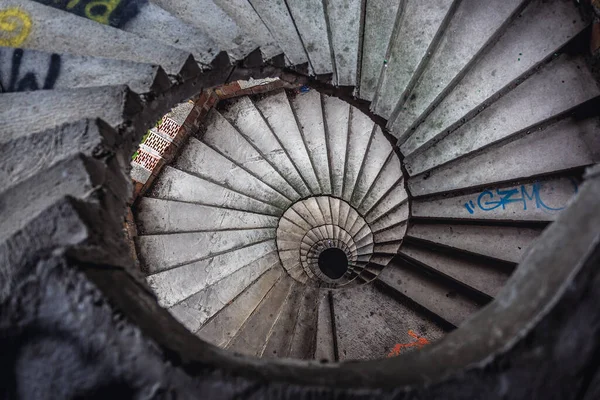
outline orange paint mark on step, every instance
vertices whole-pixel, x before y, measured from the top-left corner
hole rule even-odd
[[[419,337],[413,330],[408,330],[408,335],[416,339],[416,341],[404,344],[396,344],[388,355],[387,358],[394,357],[400,355],[402,350],[407,348],[416,347],[420,349],[424,346],[431,343],[427,339],[423,337]]]

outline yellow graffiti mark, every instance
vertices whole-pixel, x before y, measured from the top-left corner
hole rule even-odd
[[[117,7],[121,0],[95,0],[97,1],[92,1],[87,4],[84,10],[85,14],[88,18],[103,24],[109,24],[109,18],[112,13]]]
[[[413,331],[409,329],[408,335],[416,339],[416,341],[404,344],[396,344],[389,354],[388,354],[387,358],[394,357],[400,355],[402,349],[413,347],[417,347],[419,349],[430,343],[426,338],[420,337]]]
[[[9,8],[7,9],[0,10],[0,46],[15,47],[19,46],[26,40],[30,33],[32,24],[29,15],[20,9],[18,8]]]

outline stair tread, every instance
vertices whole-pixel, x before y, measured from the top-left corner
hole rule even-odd
[[[471,69],[426,119],[423,123],[419,125],[406,142],[401,145],[401,151],[406,156],[421,148],[426,143],[459,125],[463,117],[474,112],[492,99],[497,93],[536,66],[543,60],[554,53],[584,28],[586,24],[579,14],[577,8],[566,2],[558,1],[542,5],[542,0],[537,0],[528,5],[519,18],[513,21],[499,39]]]
[[[406,170],[413,176],[488,146],[526,129],[531,129],[543,122],[600,95],[600,86],[593,84],[593,80],[582,58],[561,56],[549,64],[475,117],[422,153],[414,154],[405,159]]]
[[[344,0],[324,0],[334,60],[335,72],[335,80],[334,84],[338,86],[356,86],[357,80],[357,72],[359,57],[359,53],[361,24],[362,2],[358,1]]]
[[[310,61],[311,67],[316,75],[331,74],[333,71],[332,59],[323,2],[320,0],[287,0],[286,3],[289,8],[292,17]]]
[[[152,266],[151,274],[146,279],[149,285],[157,295],[159,303],[164,307],[170,307],[186,299],[227,276],[245,266],[252,263],[276,249],[274,239],[267,242],[255,244],[209,258],[161,271],[159,266]]]
[[[332,317],[329,299],[328,289],[319,289],[317,319],[317,330],[316,334],[314,359],[318,361],[324,361],[334,362],[336,359],[332,321]]]
[[[269,161],[294,188],[297,191],[303,196],[310,196],[310,191],[303,179],[291,160],[285,152],[275,136],[249,97],[244,96],[234,100],[229,105],[228,110],[222,110],[221,114],[231,122],[237,129],[240,132],[259,150],[264,158]]]
[[[228,345],[247,319],[267,294],[284,274],[283,269],[279,268],[272,268],[250,285],[226,307],[224,308],[203,326],[197,333],[199,337],[220,347],[224,347]]]
[[[301,301],[296,305],[299,305],[299,309],[290,349],[289,357],[299,359],[312,359],[314,356],[317,320],[318,300],[319,289],[315,287],[307,286],[304,292]]]
[[[37,29],[32,29],[21,47],[58,53],[65,53],[126,60],[159,65],[170,75],[199,73],[201,69],[196,66],[194,71],[185,69],[191,67],[187,64],[191,56],[189,52],[149,39],[103,24],[29,0],[5,0],[4,7],[17,7],[25,11]],[[63,31],[65,26],[70,26],[70,33],[66,36]],[[211,54],[205,59],[208,63],[215,57]]]
[[[299,65],[307,62],[308,58],[287,6],[285,2],[273,2],[266,0],[249,0],[252,5],[260,17],[268,26],[279,47],[283,50],[286,56],[290,61],[292,65]]]
[[[567,118],[542,130],[535,131],[507,143],[491,147],[484,152],[458,160],[424,174],[409,179],[408,185],[413,196],[419,196],[498,183],[519,179],[523,179],[591,164],[600,160],[600,145],[595,138],[596,122],[594,118],[583,119]]]
[[[280,214],[280,210],[272,205],[256,200],[245,195],[231,190],[223,186],[213,183],[167,165],[162,170],[160,175],[155,182],[149,194],[150,197],[162,199],[194,203],[211,206],[216,206],[276,216]]]
[[[381,217],[388,212],[397,207],[408,199],[408,195],[404,188],[403,181],[401,181],[393,186],[385,195],[380,198],[378,203],[369,210],[365,216],[366,222],[371,223]]]
[[[441,197],[417,199],[411,203],[412,217],[429,218],[458,219],[463,220],[467,219],[491,221],[497,220],[510,221],[553,221],[557,216],[567,205],[570,199],[577,193],[580,174],[567,174],[566,176],[554,177],[541,177],[529,182],[520,181],[497,184],[491,184],[486,188],[475,191],[471,190],[468,194],[448,195]]]
[[[407,231],[407,237],[421,239],[468,252],[494,258],[500,260],[515,263],[520,262],[527,249],[537,238],[541,232],[542,228],[527,228],[503,226],[458,225],[442,224],[415,224]]]
[[[377,114],[387,119],[391,117],[396,105],[408,87],[415,74],[426,59],[436,38],[440,35],[445,20],[451,16],[452,5],[456,4],[456,0],[445,0],[429,3],[418,0],[408,0],[404,2],[397,28],[397,33],[392,37],[387,54],[388,59],[382,70],[377,86],[377,91],[371,109]],[[410,42],[410,46],[405,45]]]
[[[135,219],[137,224],[139,234],[151,234],[201,231],[213,231],[243,229],[276,228],[278,221],[277,217],[230,209],[159,199],[145,197],[140,199],[136,207]]]
[[[450,88],[455,80],[495,36],[500,33],[506,24],[528,0],[509,0],[498,2],[489,2],[483,3],[477,0],[465,0],[460,2],[436,49],[407,99],[402,105],[397,114],[392,117],[388,123],[390,130],[396,137],[403,138],[411,126],[434,102],[442,93]]]
[[[375,126],[374,122],[365,114],[355,108],[351,108],[347,142],[347,158],[345,168],[343,184],[343,192],[341,196],[345,201],[350,201],[354,188],[359,177],[361,167],[366,154],[369,141],[365,138],[369,138],[373,133]]]
[[[267,184],[282,195],[293,201],[299,199],[299,194],[262,156],[258,151],[254,149],[250,143],[222,116],[216,110],[212,109],[209,113],[200,129],[204,132],[197,135],[201,141],[230,159],[242,168],[246,169],[253,174],[260,180]]]
[[[290,288],[294,281],[289,276],[283,276],[273,287],[262,300],[253,312],[244,323],[236,335],[227,346],[228,350],[248,355],[258,356],[261,353],[275,320],[276,316],[281,308],[288,294]]]
[[[352,107],[348,104],[341,100],[332,96],[327,96],[323,95],[322,99],[323,115],[326,129],[327,145],[327,149],[329,156],[329,161],[332,191],[333,195],[340,197],[344,189],[344,179],[347,149],[348,127],[349,116],[352,112]]]
[[[387,66],[386,54],[398,15],[401,1],[399,0],[377,0],[367,2],[366,6],[364,28],[364,35],[362,49],[362,57],[360,69],[360,74],[359,97],[368,101],[372,101],[376,91],[377,85],[382,69]]]
[[[405,243],[400,250],[400,254],[425,265],[437,271],[479,291],[491,297],[495,297],[506,282],[510,274],[507,270],[491,265],[487,262],[479,262],[454,255],[443,253],[427,247],[418,246],[410,243]]]
[[[261,260],[243,267],[213,284],[171,307],[169,311],[172,315],[192,332],[196,332],[214,316],[224,309],[257,280],[262,278],[273,269],[281,267],[276,253],[272,252],[264,256]]]
[[[406,296],[406,297],[453,325],[458,327],[462,322],[479,309],[479,305],[459,292],[457,292],[454,288],[435,278],[406,265],[404,261],[398,260],[394,260],[391,264],[386,267],[377,278],[391,288]]]
[[[420,337],[425,337],[429,343],[434,342],[442,337],[443,331],[429,320],[381,291],[373,285],[365,285],[333,292],[334,315],[338,349],[340,361],[358,359],[376,359],[388,356],[398,343],[408,343],[416,341],[413,337],[409,336],[409,332],[414,332]],[[404,351],[417,349],[409,347]]]
[[[379,175],[372,184],[367,194],[363,199],[358,209],[361,214],[366,215],[372,211],[372,209],[378,207],[380,203],[386,199],[390,200],[396,203],[403,201],[408,195],[404,191],[403,173],[401,167],[400,159],[396,155],[392,153],[388,158]],[[391,196],[390,191],[395,191],[393,199],[388,199]]]

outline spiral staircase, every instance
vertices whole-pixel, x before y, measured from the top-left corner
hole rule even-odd
[[[570,0],[445,0],[434,3],[412,0],[170,0],[0,0],[0,73],[1,203],[0,336],[4,355],[0,366],[7,383],[0,386],[4,398],[64,398],[101,396],[246,398],[259,397],[531,398],[592,399],[600,390],[598,289],[600,174],[594,164],[600,160],[600,87],[588,57],[589,22]],[[172,107],[205,89],[250,78],[274,77],[313,88],[302,92],[283,90],[225,100],[212,109],[133,209],[139,235],[134,241],[141,269],[134,269],[122,228],[131,193],[130,159],[144,132]]]

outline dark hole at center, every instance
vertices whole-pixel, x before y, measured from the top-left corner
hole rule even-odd
[[[318,264],[321,271],[328,277],[332,279],[337,279],[341,277],[345,274],[348,269],[348,261],[345,252],[339,249],[335,248],[330,248],[325,250],[319,255]]]

